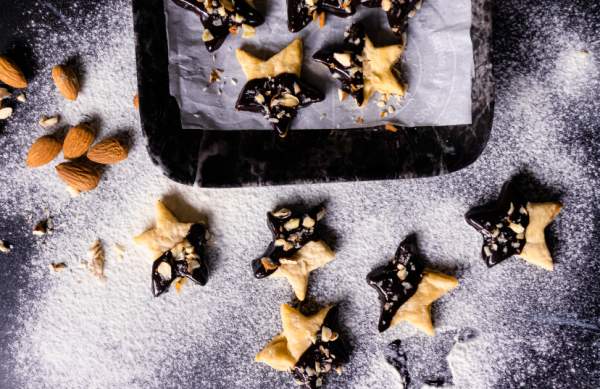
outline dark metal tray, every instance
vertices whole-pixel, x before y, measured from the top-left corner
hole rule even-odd
[[[333,129],[294,131],[285,139],[281,139],[272,132],[263,130],[182,130],[177,102],[169,93],[168,55],[164,8],[163,0],[133,0],[141,122],[150,156],[169,178],[181,183],[206,187],[224,187],[360,180],[389,179],[440,175],[461,169],[476,160],[483,150],[492,127],[494,96],[494,88],[490,52],[492,29],[490,0],[472,0],[473,20],[471,29],[474,51],[474,74],[472,86],[472,125],[407,128],[399,128],[397,132],[386,131],[381,127],[356,130]]]

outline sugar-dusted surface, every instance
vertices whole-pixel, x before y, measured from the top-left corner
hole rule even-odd
[[[284,280],[254,280],[249,263],[270,242],[264,212],[282,203],[325,201],[328,207],[327,223],[335,233],[336,260],[312,275],[310,294],[320,303],[340,302],[342,322],[354,349],[344,376],[331,378],[329,388],[394,388],[401,380],[385,360],[384,349],[393,339],[402,339],[413,376],[426,381],[427,370],[438,375],[446,343],[465,328],[476,330],[476,338],[453,346],[447,359],[457,388],[569,387],[590,388],[600,387],[600,296],[598,254],[599,146],[598,123],[600,79],[599,5],[588,2],[555,1],[541,6],[511,0],[497,8],[496,70],[499,82],[495,127],[488,147],[477,163],[455,174],[428,179],[361,183],[213,190],[183,187],[163,179],[145,153],[132,97],[135,93],[135,69],[129,2],[120,0],[88,13],[72,5],[58,17],[48,5],[34,9],[22,31],[37,37],[32,44],[39,70],[28,91],[28,103],[20,107],[0,135],[0,237],[16,246],[11,255],[0,255],[0,307],[6,319],[0,322],[0,387],[113,387],[146,388],[170,387],[235,388],[292,387],[290,377],[252,362],[254,354],[280,330],[278,304],[291,300],[292,292]],[[535,200],[560,198],[566,207],[550,229],[549,240],[558,265],[553,273],[537,270],[516,257],[488,270],[479,256],[481,237],[462,220],[468,207],[495,198],[504,180],[521,172],[520,181]],[[59,112],[72,124],[89,115],[101,118],[102,135],[125,130],[133,135],[134,147],[128,160],[107,170],[99,189],[72,200],[49,166],[28,171],[23,163],[28,145],[44,131],[35,124],[40,115]],[[416,231],[421,249],[431,266],[458,276],[461,286],[434,305],[434,317],[440,334],[432,340],[403,325],[378,335],[376,326],[379,309],[376,294],[363,279],[370,269],[392,256],[401,238]],[[206,287],[192,287],[154,299],[150,292],[150,265],[130,238],[152,224],[154,200],[162,197],[180,217],[192,220],[206,213],[214,236],[209,254],[212,274]],[[48,76],[51,65],[78,54],[87,74],[79,101],[65,104],[54,92]],[[94,239],[101,238],[107,250],[107,284],[100,284],[77,265]],[[54,217],[55,233],[42,239],[31,236],[30,229],[47,211]],[[70,266],[64,273],[49,273],[47,264],[64,260]],[[118,262],[113,243],[127,246],[124,262]]]

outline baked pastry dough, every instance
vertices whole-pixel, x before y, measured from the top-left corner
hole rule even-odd
[[[556,217],[562,208],[560,202],[551,202],[535,203],[526,201],[521,194],[514,187],[512,183],[505,184],[497,201],[489,205],[474,208],[466,214],[466,221],[482,234],[484,241],[482,252],[482,256],[488,266],[492,266],[514,255],[518,255],[528,262],[549,271],[553,270],[553,261],[545,241],[544,230]]]

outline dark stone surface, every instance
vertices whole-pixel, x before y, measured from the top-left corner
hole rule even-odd
[[[147,138],[149,154],[167,176],[178,182],[206,187],[235,187],[240,186],[403,178],[438,175],[458,170],[473,162],[479,156],[486,144],[492,124],[493,110],[493,83],[490,63],[491,21],[491,8],[488,0],[473,0],[474,21],[472,31],[475,54],[475,76],[473,84],[473,124],[469,126],[453,126],[400,128],[394,134],[379,127],[361,130],[329,129],[291,132],[284,140],[268,131],[233,131],[189,130],[181,129],[178,107],[169,94],[167,61],[168,60],[163,0],[133,0],[137,41],[138,78],[142,127]]]

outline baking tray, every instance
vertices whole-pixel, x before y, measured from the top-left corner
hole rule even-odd
[[[133,4],[141,122],[151,160],[160,167],[166,176],[180,183],[205,187],[237,187],[242,186],[407,178],[440,175],[458,170],[475,161],[484,149],[492,127],[494,99],[494,87],[490,51],[492,35],[491,0],[472,0],[473,20],[471,30],[474,54],[474,72],[472,86],[472,125],[423,127],[399,127],[397,132],[386,131],[383,127],[372,127],[361,129],[331,129],[291,131],[287,138],[281,139],[269,130],[189,130],[181,127],[178,104],[169,91],[168,52],[164,0],[133,0]]]

